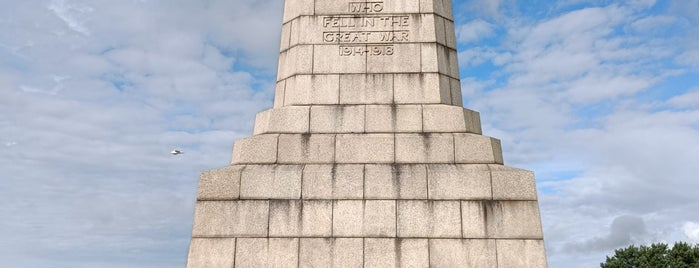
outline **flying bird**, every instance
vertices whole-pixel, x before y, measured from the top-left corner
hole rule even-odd
[[[182,151],[177,149],[173,149],[170,153],[173,155],[179,155],[184,153]]]

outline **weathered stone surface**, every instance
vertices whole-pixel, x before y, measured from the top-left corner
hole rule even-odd
[[[314,45],[314,53],[319,57],[312,57],[313,61],[313,72],[317,74],[332,74],[345,73],[349,74],[354,73],[365,73],[367,66],[367,57],[344,57],[340,55],[340,45]],[[366,45],[360,45],[361,49],[366,49]],[[341,62],[343,64],[337,64]],[[280,60],[281,62],[281,55]]]
[[[269,235],[275,237],[331,237],[332,227],[332,202],[328,200],[272,200],[270,203]]]
[[[314,0],[285,0],[283,20],[284,24],[285,23],[301,15],[313,15]]]
[[[267,226],[269,205],[268,201],[257,201],[242,200],[238,201],[197,201],[195,208],[195,212],[192,236],[194,237],[263,237],[267,235]]]
[[[339,76],[339,83],[340,93],[339,100],[340,104],[391,104],[393,101],[393,89],[394,87],[392,74],[345,74]]]
[[[478,200],[491,199],[492,190],[489,171],[487,165],[428,165],[427,175],[429,184],[429,199],[448,199],[453,200],[457,199],[464,200]]]
[[[308,165],[304,168],[303,183],[303,192],[302,194],[304,199],[362,199],[363,195],[364,173],[364,165],[349,165],[328,164],[324,165]]]
[[[436,69],[431,73],[399,74],[395,74],[394,83],[394,101],[398,104],[412,104],[435,103],[451,104],[451,89],[449,84],[445,84],[443,79],[440,79],[440,74],[437,73]]]
[[[388,56],[382,57],[367,57],[367,73],[411,73],[420,72],[420,58],[413,56],[419,54],[421,49],[419,44],[394,44],[395,50],[393,55],[389,57]]]
[[[308,45],[298,45],[290,48],[284,52],[280,53],[278,70],[277,75],[277,81],[281,80],[297,74],[310,74],[312,71],[313,65],[314,46]]]
[[[377,132],[381,133],[402,132],[422,132],[422,105],[368,105],[366,108],[366,123],[365,128],[366,132]]]
[[[313,106],[311,109],[311,115],[310,128],[312,133],[360,133],[364,132],[365,114],[365,105],[348,105],[334,106]]]
[[[471,239],[478,238],[487,238],[486,221],[486,214],[485,207],[486,207],[482,201],[461,201],[462,229],[462,237]]]
[[[366,165],[365,170],[365,185],[364,198],[369,199],[423,199],[427,197],[427,186],[426,167],[423,165],[412,165],[385,164],[381,165]]]
[[[278,163],[289,164],[320,163],[332,163],[335,155],[335,134],[282,134],[279,136]]]
[[[281,80],[283,81],[278,81],[275,85],[274,103],[273,108],[279,108],[284,106],[284,99],[286,83],[286,80]]]
[[[484,201],[488,238],[528,239],[542,239],[543,237],[538,204],[534,201]]]
[[[391,163],[394,159],[394,136],[390,134],[338,134],[336,137],[336,156],[335,161],[338,163]]]
[[[283,96],[284,100],[284,105],[288,106],[293,105],[299,105],[338,104],[339,100],[339,75],[327,74],[329,75],[298,75],[287,78],[286,83],[285,91]]]
[[[495,240],[475,239],[432,239],[429,241],[430,253],[430,267],[463,267],[470,268],[493,267],[497,267],[496,250],[496,245]]]
[[[419,134],[396,134],[395,141],[395,146],[396,156],[395,162],[400,163],[454,163],[454,139],[451,134],[421,133]]]
[[[227,200],[238,199],[240,190],[240,182],[243,166],[236,165],[204,172],[199,176],[198,196],[198,200]]]
[[[298,106],[293,107],[286,107],[270,109],[257,114],[255,122],[254,133],[255,135],[259,134],[276,133],[309,133],[309,121],[310,107]]]
[[[462,134],[454,133],[455,151],[455,159],[456,163],[481,164],[488,164],[492,163],[503,164],[502,153],[499,140],[485,136],[473,134]]]
[[[333,217],[333,235],[343,237],[395,237],[396,231],[395,201],[391,200],[338,200],[334,202]]]
[[[398,237],[453,238],[461,238],[461,216],[460,205],[458,201],[428,201],[406,200],[404,201],[398,201]]]
[[[363,267],[363,238],[301,238],[300,267],[336,267],[359,268]]]
[[[298,238],[239,238],[237,241],[237,246],[235,258],[235,267],[256,267],[293,268],[297,267],[298,261]]]
[[[279,135],[277,134],[267,134],[265,135],[259,135],[237,140],[233,148],[232,164],[263,163],[275,163],[277,159],[277,142]]]
[[[222,267],[233,267],[234,263],[236,240],[235,238],[193,238],[190,243],[189,252],[187,260],[187,268],[199,268]]]
[[[480,124],[479,113],[457,106],[445,105],[423,105],[423,126],[425,132],[463,132],[480,134],[481,129]]]
[[[537,195],[534,176],[533,172],[525,170],[497,165],[489,165],[492,174],[493,196],[493,200],[537,200]]]
[[[547,267],[544,245],[543,240],[512,240],[508,239],[506,240],[497,240],[497,255],[498,267],[503,268],[517,268],[521,267],[536,268],[543,268]]]
[[[303,166],[299,165],[251,165],[246,167],[242,170],[240,197],[243,199],[299,199],[301,192],[301,179]]]

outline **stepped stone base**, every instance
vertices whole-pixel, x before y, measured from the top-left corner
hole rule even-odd
[[[543,240],[533,174],[528,171],[494,164],[266,164],[236,165],[203,173],[200,182],[188,267],[545,267]]]

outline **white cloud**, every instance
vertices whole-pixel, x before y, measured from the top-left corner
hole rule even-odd
[[[89,36],[90,32],[85,25],[83,17],[94,11],[92,7],[85,6],[77,4],[72,4],[70,0],[52,0],[47,8],[52,11],[62,20],[63,20],[70,29],[79,33]]]
[[[699,243],[699,223],[691,222],[686,222],[682,227],[682,229],[686,237],[691,241],[695,243]]]
[[[484,38],[490,37],[494,35],[495,25],[480,19],[477,19],[462,25],[458,26],[456,32],[457,40],[461,43],[465,44],[467,43],[476,42]]]
[[[684,94],[673,97],[667,101],[667,104],[677,107],[686,108],[699,108],[699,87],[697,87]]]

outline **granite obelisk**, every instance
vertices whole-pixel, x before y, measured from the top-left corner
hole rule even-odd
[[[274,108],[257,114],[253,136],[235,142],[231,166],[202,173],[200,181],[187,267],[478,267],[547,267],[534,177],[532,172],[504,166],[499,140],[482,135],[479,113],[463,108],[451,0],[285,0]]]

